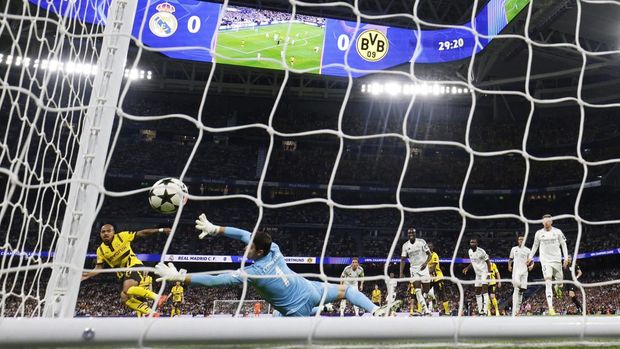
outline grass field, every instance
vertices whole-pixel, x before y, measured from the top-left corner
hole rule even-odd
[[[216,53],[233,59],[216,57],[218,63],[230,64],[272,69],[283,69],[282,64],[263,60],[267,58],[281,60],[281,52],[283,48],[289,24],[276,24],[260,27],[226,31],[219,31],[216,49]],[[291,26],[290,37],[286,54],[286,62],[291,68],[300,69],[316,68],[312,73],[319,73],[324,35],[324,28],[294,22]],[[274,39],[275,34],[280,40],[279,46]],[[295,58],[291,66],[291,57]],[[240,61],[234,59],[252,59]],[[318,53],[314,48],[319,47]]]

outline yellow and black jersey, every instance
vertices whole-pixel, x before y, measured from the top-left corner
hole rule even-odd
[[[151,276],[147,274],[148,275],[144,276],[139,284],[139,286],[150,290],[151,288],[152,282],[153,280]]]
[[[489,272],[489,285],[494,286],[492,285],[496,285],[496,273],[499,273],[498,269],[496,264],[492,262],[491,264],[491,268]]]
[[[173,286],[171,291],[173,300],[173,302],[181,302],[183,299],[183,294],[184,290],[182,286]]]
[[[414,295],[415,295],[415,288],[413,282],[409,282],[407,288],[407,294],[411,296]]]
[[[382,291],[378,289],[374,289],[371,294],[371,299],[373,303],[377,303],[381,301]]]
[[[120,268],[138,266],[142,266],[143,264],[136,256],[131,247],[131,243],[135,237],[136,232],[123,231],[116,234],[110,244],[102,243],[97,250],[97,264],[102,264],[105,262],[110,268]],[[125,276],[126,272],[117,272],[117,277],[122,278]]]
[[[437,281],[443,278],[443,273],[440,267],[440,260],[438,255],[435,251],[431,254],[431,258],[429,264],[434,264],[434,270],[429,270],[430,272],[435,274],[434,275],[435,277],[433,281]]]

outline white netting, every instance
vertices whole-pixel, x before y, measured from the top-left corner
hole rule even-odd
[[[523,90],[486,89],[483,81],[477,81],[477,56],[473,54],[467,63],[466,80],[442,80],[441,84],[462,87],[471,96],[463,141],[418,138],[410,132],[413,114],[423,112],[415,107],[422,97],[412,94],[408,105],[400,111],[403,115],[398,131],[369,134],[348,134],[345,119],[346,112],[356,101],[351,98],[354,82],[346,58],[344,64],[332,64],[348,72],[349,76],[334,128],[317,128],[310,131],[285,132],[275,125],[291,75],[315,70],[315,68],[299,69],[295,67],[296,60],[287,54],[289,42],[284,39],[279,59],[258,56],[250,58],[237,58],[212,50],[216,41],[215,36],[210,45],[159,49],[146,46],[142,41],[143,35],[147,35],[149,20],[146,12],[137,20],[141,25],[138,36],[132,43],[137,47],[132,67],[137,67],[153,52],[173,52],[191,49],[216,56],[216,61],[255,60],[283,66],[285,72],[269,108],[266,122],[258,122],[235,126],[222,126],[209,120],[210,107],[217,109],[217,95],[211,87],[218,64],[213,63],[204,85],[199,105],[196,109],[168,110],[162,115],[150,115],[146,110],[150,106],[140,104],[135,82],[130,81],[125,85],[118,103],[118,126],[112,142],[111,154],[130,153],[117,169],[122,174],[123,168],[142,166],[151,181],[168,175],[183,179],[206,173],[211,175],[219,169],[226,175],[226,164],[209,163],[209,155],[222,150],[215,145],[204,146],[202,142],[207,136],[224,144],[231,135],[254,137],[259,133],[268,138],[267,147],[258,152],[258,157],[263,157],[262,168],[257,168],[258,178],[255,188],[230,194],[227,187],[205,193],[192,189],[188,211],[182,208],[173,220],[173,232],[166,240],[162,251],[147,251],[161,254],[164,261],[179,234],[180,227],[191,225],[194,217],[186,217],[186,212],[206,211],[208,217],[220,205],[248,206],[248,202],[254,205],[257,212],[253,232],[263,225],[266,213],[307,205],[320,205],[329,212],[325,233],[321,238],[319,273],[306,273],[302,275],[336,283],[341,280],[337,277],[329,276],[323,263],[327,253],[338,212],[380,210],[396,212],[392,238],[382,275],[368,276],[364,279],[370,283],[375,281],[387,284],[396,277],[390,277],[390,259],[398,256],[402,231],[410,225],[416,215],[431,213],[454,214],[460,218],[460,232],[454,236],[450,267],[444,270],[448,280],[454,283],[451,289],[459,295],[458,314],[462,315],[465,298],[464,288],[472,285],[474,281],[459,279],[455,267],[457,259],[463,257],[461,250],[470,231],[467,226],[470,222],[505,219],[518,221],[528,241],[532,241],[530,224],[538,224],[542,221],[525,213],[531,162],[576,161],[584,169],[574,204],[574,214],[558,214],[557,220],[571,219],[576,223],[575,243],[570,252],[573,256],[579,253],[584,225],[595,226],[618,224],[618,220],[588,220],[579,215],[581,201],[590,168],[620,162],[615,158],[597,161],[587,160],[582,153],[585,118],[585,108],[618,108],[618,103],[596,104],[584,100],[582,93],[588,58],[616,54],[616,51],[589,52],[581,46],[579,38],[583,3],[592,3],[588,1],[576,1],[577,15],[575,33],[576,43],[543,44],[529,37],[533,6],[527,6],[523,34],[484,35],[469,27],[431,23],[418,16],[420,1],[415,1],[412,14],[398,13],[399,19],[410,20],[409,24],[419,32],[422,26],[433,29],[446,28],[462,29],[474,34],[477,43],[484,39],[503,40],[518,40],[526,44],[528,53]],[[12,57],[27,57],[30,52],[34,52],[29,66],[23,63],[0,64],[0,69],[5,69],[1,87],[2,118],[8,117],[1,159],[6,189],[0,213],[0,227],[7,232],[2,259],[2,316],[40,315],[43,268],[52,260],[48,253],[41,261],[37,256],[29,258],[19,252],[52,252],[54,239],[58,235],[68,186],[62,181],[71,178],[74,149],[80,130],[80,111],[88,104],[90,75],[84,74],[68,73],[67,62],[62,70],[54,62],[63,60],[75,63],[93,65],[97,58],[96,44],[103,27],[56,16],[35,6],[16,7],[10,10],[8,3],[2,13],[2,35],[10,35],[12,42],[10,52]],[[265,197],[268,170],[273,158],[277,140],[292,140],[310,136],[336,137],[338,145],[325,190],[326,196],[291,200],[272,201]],[[401,170],[394,193],[394,202],[375,204],[342,203],[334,197],[334,189],[347,149],[346,143],[379,141],[399,143],[403,153]],[[468,159],[467,167],[458,196],[458,205],[410,205],[402,202],[404,183],[413,160],[411,154],[426,146],[451,148],[465,153]],[[485,158],[516,156],[524,160],[524,171],[517,213],[478,214],[466,208],[468,187],[476,162],[483,162]],[[476,150],[471,143],[472,126],[478,99],[487,95],[504,97],[519,97],[525,99],[530,105],[520,147],[489,151]],[[536,106],[573,102],[579,111],[579,123],[575,156],[539,156],[528,153],[528,142]],[[575,97],[543,98],[531,91],[532,51],[538,48],[566,48],[574,51],[582,60],[578,78]],[[158,153],[146,154],[146,148],[124,140],[126,128],[131,127],[149,130],[149,125],[176,127],[177,123],[194,127],[191,150],[184,159],[160,159]],[[479,331],[459,318],[455,322],[441,321],[446,327],[437,326],[436,338],[453,339],[452,343],[461,343],[478,335],[494,337],[528,336],[527,322],[510,319],[501,320],[498,324],[522,324],[513,334],[504,328],[502,332],[492,331],[487,327]],[[391,15],[368,15],[360,11],[358,4],[332,3],[320,4],[292,1],[292,13],[283,17],[282,21],[286,26],[284,38],[292,37],[292,26],[298,9],[348,7],[358,20],[378,21],[391,19]],[[107,201],[119,206],[106,212],[105,203],[100,223],[122,210],[122,200],[149,190],[124,183],[121,175],[101,189]],[[339,330],[339,325],[326,329],[325,324],[335,324],[318,317],[303,323],[305,331],[291,336],[297,339],[306,337],[310,345],[317,339],[358,339],[356,335]],[[409,72],[389,71],[363,71],[384,78],[399,78],[420,85],[437,83],[419,76],[420,65],[411,62]],[[249,286],[245,283],[238,301],[213,301],[213,314],[225,304],[228,313],[233,306],[235,316],[243,315],[254,301],[248,301]],[[584,316],[565,332],[549,332],[557,336],[575,334],[574,340],[583,340],[585,336],[605,335],[610,332],[589,331],[588,323],[598,324],[599,320],[588,320]],[[615,285],[619,283],[615,277],[613,280],[587,284],[578,283],[584,308],[588,307],[584,291],[591,287]],[[135,329],[138,334],[130,339],[166,341],[166,338],[153,336],[149,326]],[[158,161],[180,162],[176,173],[162,173],[157,171]],[[368,328],[370,338],[384,338],[396,340],[406,332],[405,326],[397,327],[397,334],[383,336]],[[35,32],[38,25],[32,24],[27,31],[21,29],[22,23],[34,22],[34,18],[47,29],[41,33]],[[271,334],[267,332],[261,337],[256,331],[237,335],[251,341],[253,335],[264,340]],[[203,323],[187,326],[184,333],[203,330]],[[45,40],[50,33],[46,26],[61,28],[53,31],[54,45]],[[223,2],[217,27],[225,15],[229,3]],[[28,232],[37,234],[35,245],[29,246]],[[139,8],[147,8],[158,1],[139,2]],[[131,225],[131,218],[118,218],[116,223]],[[361,31],[359,23],[350,33],[353,38]],[[345,57],[355,54],[352,44],[347,47]],[[161,218],[154,218],[144,223],[162,224]],[[29,132],[27,138],[21,139],[24,131],[12,132],[21,128]],[[209,297],[213,294],[197,292],[196,297]],[[125,62],[118,61],[115,67],[124,70]],[[55,119],[45,122],[47,113],[53,113]],[[201,338],[188,336],[181,340],[193,341]],[[163,92],[161,99],[176,98]],[[222,269],[208,272],[213,275],[226,271]],[[409,279],[399,279],[401,288]],[[480,2],[474,1],[473,8],[478,10]],[[39,143],[33,143],[32,139],[37,133]],[[43,181],[48,185],[30,187]],[[47,69],[43,69],[43,59],[47,59]],[[246,265],[245,257],[241,263],[241,271]],[[280,243],[278,234],[274,232],[275,241]],[[412,334],[411,337],[422,338],[422,334]],[[42,77],[36,82],[37,69]],[[208,339],[217,341],[217,333]],[[221,338],[231,335],[222,331]],[[45,134],[36,130],[41,128],[45,127]],[[42,161],[50,161],[51,165],[45,166]],[[33,64],[38,57],[39,61],[37,68]],[[12,105],[5,108],[5,99]],[[28,33],[27,38],[21,38],[22,33]],[[31,228],[30,222],[36,223],[36,228]],[[293,325],[283,327],[291,331]],[[600,321],[605,329],[608,323]],[[558,342],[545,342],[541,344],[555,344]],[[21,79],[27,74],[29,81]],[[503,277],[505,284],[511,279]],[[472,21],[477,11],[472,11]],[[221,223],[215,216],[214,223]],[[250,45],[244,41],[239,45]],[[206,249],[192,245],[196,249]]]
[[[233,300],[213,300],[213,306],[212,315],[217,316],[231,316],[237,314],[237,309],[242,309],[239,313],[242,317],[263,316],[271,315],[271,306],[265,300],[252,300],[248,299],[243,301]]]
[[[86,10],[79,4],[72,8],[67,1],[59,8],[52,8],[48,11],[27,2],[3,2],[0,14],[0,34],[2,41],[0,56],[0,120],[2,137],[0,157],[2,202],[0,206],[1,253],[2,259],[0,279],[2,283],[1,316],[41,316],[49,269],[67,203],[69,188],[67,181],[73,175],[82,123],[97,69],[99,35],[103,32],[103,23],[88,24],[73,18],[74,13]],[[68,13],[66,17],[57,13]]]

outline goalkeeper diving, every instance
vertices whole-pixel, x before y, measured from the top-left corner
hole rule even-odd
[[[246,244],[248,258],[254,260],[254,264],[245,268],[248,284],[254,286],[258,293],[268,302],[283,316],[313,316],[322,311],[321,300],[325,293],[324,305],[330,303],[344,299],[357,306],[362,308],[376,316],[386,316],[392,311],[400,307],[403,301],[397,301],[389,306],[377,306],[355,287],[307,280],[290,269],[286,263],[278,245],[272,242],[272,238],[267,232],[258,231],[250,245],[251,232],[236,228],[217,226],[208,221],[203,213],[196,222],[196,228],[201,232],[198,238],[202,239],[208,236],[223,236],[241,241]],[[156,273],[161,277],[156,281],[179,281],[188,284],[215,287],[238,285],[243,283],[243,277],[240,270],[216,275],[187,274],[183,269],[177,270],[172,263],[165,264],[159,263],[156,267]],[[251,276],[267,276],[257,278]]]

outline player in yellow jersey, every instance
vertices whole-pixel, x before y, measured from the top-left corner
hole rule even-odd
[[[148,271],[143,271],[142,273],[141,271],[142,279],[139,284],[139,287],[141,287],[150,291],[152,291],[152,284],[153,280],[151,276],[148,273]],[[141,312],[137,311],[136,312],[137,317],[142,317],[143,315]]]
[[[171,228],[146,229],[135,232],[123,231],[116,233],[113,225],[109,224],[104,224],[100,230],[101,245],[97,248],[97,264],[93,271],[83,273],[82,277],[82,281],[90,278],[100,273],[104,266],[104,264],[111,268],[122,268],[143,267],[143,263],[136,256],[131,247],[131,242],[136,238],[140,238],[150,236],[159,233],[170,234]],[[159,306],[166,300],[165,296],[160,297],[152,291],[139,286],[143,279],[143,274],[138,271],[130,270],[116,272],[118,279],[122,281],[122,290],[120,294],[120,302],[133,310],[148,315],[151,311],[146,300],[151,299],[157,301]]]
[[[501,282],[497,281],[502,278],[496,264],[492,262],[491,264],[491,268],[489,272],[489,283],[488,292],[490,297],[491,303],[488,310],[490,316],[491,314],[491,308],[492,306],[495,312],[495,316],[499,316],[499,312],[498,301],[496,297],[496,288],[501,288]]]
[[[415,313],[414,308],[414,300],[417,301],[416,298],[415,288],[414,283],[410,281],[407,286],[407,295],[409,302],[409,306],[410,314],[412,317]],[[418,303],[418,313],[421,312],[421,304]]]
[[[168,294],[168,298],[172,297],[173,303],[172,311],[171,312],[170,316],[172,317],[181,315],[181,306],[184,302],[184,289],[182,286],[180,281],[177,281],[175,285],[176,286],[173,286],[169,295]]]
[[[378,284],[376,284],[375,283],[374,288],[371,294],[371,300],[375,305],[380,306],[381,306],[382,293],[380,289],[379,288]]]
[[[434,250],[434,246],[433,243],[428,243],[428,246],[431,252],[431,259],[428,265],[429,271],[432,277],[431,288],[432,293],[438,304],[441,300],[443,307],[445,315],[450,315],[450,307],[449,302],[444,293],[443,273],[440,266],[440,259],[438,255]]]

